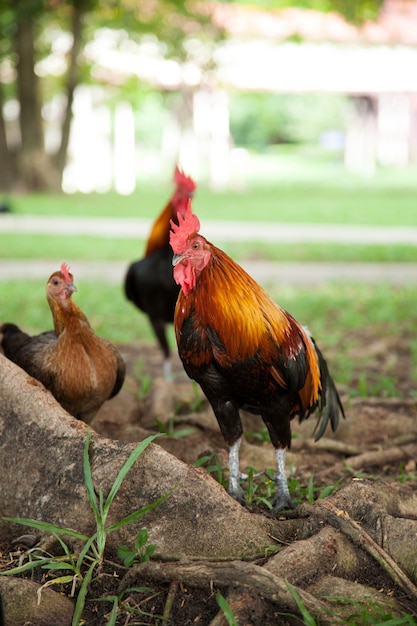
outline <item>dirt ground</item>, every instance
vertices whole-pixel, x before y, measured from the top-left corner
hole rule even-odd
[[[358,386],[363,370],[363,363],[367,363],[367,384],[375,383],[372,388],[379,391],[371,397],[349,397],[348,389],[338,387],[347,413],[335,434],[328,433],[317,443],[313,442],[314,416],[302,424],[294,423],[292,448],[287,457],[287,468],[296,504],[316,498],[332,486],[338,489],[358,477],[367,477],[376,482],[406,480],[416,490],[417,478],[416,458],[407,455],[407,445],[417,440],[417,399],[415,374],[412,370],[410,340],[408,336],[382,339],[367,330],[348,339],[358,366],[352,374],[352,388]],[[219,481],[224,481],[227,467],[227,450],[210,407],[200,391],[186,376],[176,354],[173,358],[173,381],[168,384],[162,376],[162,358],[154,345],[118,346],[127,363],[128,375],[122,392],[102,408],[92,424],[93,428],[104,436],[130,442],[139,441],[149,434],[161,430],[166,433],[157,443],[186,463],[202,462]],[[226,595],[227,589],[209,583],[200,589],[184,583],[164,584],[144,579],[139,582],[146,590],[126,593],[119,600],[118,625],[157,624],[168,623],[178,626],[192,624],[209,625],[219,611],[215,592]],[[270,495],[272,483],[264,471],[275,466],[275,456],[259,418],[243,414],[245,437],[241,451],[241,468],[251,468],[248,473],[261,472],[253,481],[252,500],[247,505],[253,512],[271,515],[263,500]],[[104,626],[108,621],[113,602],[92,599],[117,594],[124,570],[115,562],[107,563],[91,588],[85,616],[87,626]],[[274,603],[263,603],[261,622],[256,614],[251,623],[266,626],[301,623],[286,615],[282,615]],[[387,586],[386,578],[376,569],[363,572],[363,582],[380,590]],[[3,546],[3,564],[11,558],[17,559],[21,551],[11,546]],[[382,384],[383,380],[390,381],[395,368],[397,396],[392,398],[392,390]],[[46,582],[45,573],[35,574],[35,580]],[[401,450],[397,455],[392,452],[394,448]],[[355,459],[352,467],[349,459]]]

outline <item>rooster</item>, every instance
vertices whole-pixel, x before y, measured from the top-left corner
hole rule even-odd
[[[302,326],[288,313],[273,301],[263,289],[237,264],[226,254],[199,234],[200,222],[192,212],[190,201],[185,216],[178,215],[178,224],[172,222],[170,240],[173,251],[174,278],[181,288],[175,311],[174,325],[179,354],[186,373],[200,385],[213,409],[223,436],[229,447],[229,493],[244,504],[243,490],[240,485],[239,452],[243,430],[239,413],[239,408],[260,416],[267,428],[276,453],[277,471],[274,479],[277,484],[277,491],[272,504],[275,512],[287,507],[293,507],[285,472],[285,454],[291,443],[291,420],[297,415],[301,422],[317,409],[319,413],[317,440],[322,436],[329,422],[334,432],[338,424],[340,414],[344,414],[339,396],[322,354],[307,329]]]
[[[175,306],[179,291],[179,287],[173,279],[172,261],[172,252],[169,242],[170,220],[176,220],[177,213],[182,214],[185,210],[189,199],[193,194],[196,186],[193,180],[176,167],[174,175],[175,191],[164,209],[155,222],[147,242],[144,258],[132,263],[129,267],[125,278],[124,287],[126,297],[138,308],[147,314],[164,356],[164,375],[169,380],[171,376],[171,353],[166,334],[166,325],[173,322]]]
[[[53,317],[54,331],[45,332],[35,336],[30,336],[22,331],[15,324],[7,323],[0,326],[2,335],[1,346],[6,356],[49,389],[65,410],[75,417],[89,423],[105,401],[115,396],[120,390],[124,382],[126,367],[123,359],[113,344],[95,334],[83,312],[72,300],[73,293],[77,291],[67,265],[63,263],[59,271],[54,272],[47,281],[46,296]]]

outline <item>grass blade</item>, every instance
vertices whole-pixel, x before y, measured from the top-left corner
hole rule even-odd
[[[51,557],[47,558],[41,559],[35,561],[31,561],[23,565],[18,566],[12,569],[6,570],[0,572],[0,576],[11,576],[18,575],[25,572],[32,570],[36,567],[43,566],[47,564],[51,563]]]
[[[115,523],[110,526],[111,527],[106,528],[106,532],[110,532],[119,528],[138,519],[164,502],[172,493],[176,488],[175,487],[163,496],[156,501],[138,510]]]
[[[110,490],[103,508],[103,513],[107,513],[122,483],[128,472],[138,458],[153,440],[162,435],[159,433],[148,437],[141,442],[132,452],[120,470]]]
[[[222,611],[227,621],[229,626],[238,626],[238,622],[237,622],[235,617],[229,604],[222,594],[219,592],[217,592],[215,598],[218,605]]]
[[[107,626],[116,626],[117,615],[118,611],[118,597],[116,596],[113,600],[113,604],[108,621],[107,622]]]
[[[292,586],[287,580],[286,582],[287,586],[296,603],[301,615],[303,619],[303,624],[306,626],[318,626],[315,620],[311,614],[305,606],[302,601],[294,586]]]
[[[94,543],[97,537],[97,533],[94,533],[87,541],[81,551],[77,560],[76,567],[77,571],[80,571],[81,566],[85,559],[90,548],[91,548],[94,554],[95,560],[99,561],[100,557],[98,553]]]
[[[74,567],[72,564],[62,561],[56,562],[58,561],[54,561],[52,562],[47,563],[49,564],[42,565],[42,569],[53,570],[69,570],[74,571]]]
[[[79,626],[81,622],[82,614],[84,609],[86,596],[88,591],[90,582],[91,582],[94,570],[97,564],[97,561],[94,561],[90,566],[83,580],[77,599],[73,615],[72,626]]]
[[[85,541],[89,538],[85,535],[68,528],[62,528],[51,523],[47,522],[39,521],[28,518],[20,518],[4,517],[1,519],[38,529],[55,535],[56,534],[67,535],[80,540]]]

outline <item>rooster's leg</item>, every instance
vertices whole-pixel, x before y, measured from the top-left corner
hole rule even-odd
[[[167,381],[172,382],[171,356],[170,347],[169,348],[166,332],[166,324],[164,320],[160,319],[151,319],[150,321],[164,356],[163,369],[164,376]]]
[[[169,382],[172,382],[172,370],[171,361],[169,357],[164,359],[163,364],[163,371],[165,380]]]
[[[239,451],[241,443],[241,436],[237,441],[229,447],[229,482],[228,493],[238,501],[242,504],[245,504],[245,500],[244,493],[240,485],[240,481],[241,475],[239,467]]]
[[[277,491],[272,503],[273,505],[273,510],[275,513],[283,509],[290,508],[294,508],[295,506],[291,498],[286,477],[285,464],[286,448],[279,448],[275,450],[277,462],[277,474],[273,479],[277,484]]]

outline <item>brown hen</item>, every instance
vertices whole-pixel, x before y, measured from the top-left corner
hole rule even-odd
[[[46,296],[53,317],[54,331],[45,332],[35,336],[30,336],[11,323],[5,323],[0,328],[2,335],[1,346],[6,357],[18,365],[29,374],[44,384],[68,413],[79,419],[89,423],[105,401],[115,396],[120,390],[124,381],[126,369],[124,360],[111,342],[96,335],[84,313],[72,300],[72,296],[76,289],[72,276],[67,265],[62,263],[60,270],[53,273],[48,280],[46,288]]]

